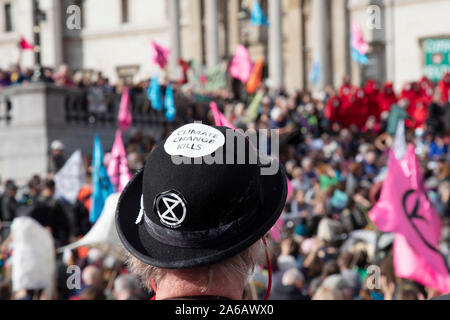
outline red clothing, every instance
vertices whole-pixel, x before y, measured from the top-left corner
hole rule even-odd
[[[439,89],[441,93],[442,103],[444,104],[449,101],[450,80],[450,72],[447,72],[439,83]]]
[[[184,60],[180,58],[179,61],[179,66],[180,66],[182,70],[183,76],[177,83],[180,84],[186,84],[188,81],[187,73],[190,67],[190,65],[189,61],[184,61]]]
[[[329,120],[332,125],[340,120],[339,113],[341,105],[340,97],[336,95],[329,98],[326,104],[324,112],[324,116]]]
[[[393,84],[389,82],[385,82],[383,89],[380,92],[377,97],[377,101],[379,105],[379,113],[377,117],[377,120],[381,114],[385,111],[389,112],[392,105],[398,101],[397,97],[393,89]]]
[[[379,83],[370,79],[366,82],[364,89],[365,96],[367,97],[368,109],[368,116],[374,116],[378,120],[379,116],[381,113],[379,104],[377,100],[377,97],[379,93]]]
[[[84,185],[80,190],[77,197],[78,201],[81,201],[87,210],[90,211],[91,202],[91,198],[90,196],[92,192],[92,186],[88,185]]]
[[[433,94],[433,85],[432,83],[427,77],[423,76],[420,80],[418,84],[419,86],[419,90],[421,98],[423,99],[427,106],[431,103]]]
[[[426,99],[419,99],[421,100],[417,101],[416,107],[414,111],[411,116],[412,116],[413,120],[411,126],[415,128],[421,127],[424,125],[428,115],[426,104]]]
[[[403,99],[407,99],[409,101],[409,105],[406,109],[408,115],[412,116],[416,108],[416,104],[417,102],[421,97],[419,90],[418,84],[415,82],[411,82],[413,83],[407,83],[402,90],[401,94],[401,98]]]
[[[350,107],[348,111],[347,117],[350,125],[355,125],[359,128],[362,128],[364,126],[368,116],[369,107],[368,106],[368,99],[364,92],[363,88],[355,88],[352,92],[350,99]]]

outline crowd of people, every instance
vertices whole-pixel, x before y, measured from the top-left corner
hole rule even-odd
[[[450,152],[448,148],[450,137],[450,75],[448,72],[437,85],[424,77],[419,81],[406,84],[400,93],[396,93],[392,83],[381,84],[371,80],[361,87],[351,85],[347,77],[337,90],[327,87],[322,98],[316,99],[308,90],[288,95],[283,89],[275,95],[263,83],[260,88],[263,93],[256,119],[248,118],[246,104],[253,98],[242,94],[238,86],[199,98],[189,87],[174,87],[188,101],[177,119],[177,124],[199,121],[214,125],[214,120],[205,101],[216,99],[225,116],[235,127],[243,129],[278,129],[280,137],[280,158],[293,188],[282,214],[283,223],[280,238],[273,237],[269,243],[271,250],[271,264],[274,274],[270,299],[343,299],[384,300],[425,299],[443,294],[411,280],[396,277],[393,262],[392,238],[380,233],[368,217],[368,213],[377,201],[386,172],[388,155],[400,118],[406,122],[406,142],[413,143],[425,175],[428,195],[442,220],[441,252],[450,265]],[[44,177],[34,176],[25,187],[19,188],[12,180],[4,181],[1,199],[0,299],[80,299],[91,300],[114,299],[149,299],[153,294],[142,289],[137,278],[130,273],[123,261],[96,248],[81,248],[57,254],[57,265],[53,295],[47,297],[42,291],[25,288],[12,292],[10,258],[13,253],[14,238],[8,237],[10,223],[18,216],[30,215],[51,232],[56,249],[75,241],[87,233],[91,227],[88,218],[92,188],[90,177],[90,158],[85,158],[86,184],[79,192],[77,204],[71,205],[54,197],[55,187],[52,177],[65,163],[64,144],[57,141],[51,145],[48,175]],[[127,159],[132,173],[144,166],[146,157],[160,140],[168,136],[173,128],[169,126],[162,137],[145,136],[141,131],[134,132],[126,142]],[[44,71],[44,80],[58,85],[85,87],[94,85],[113,92],[115,88],[101,74],[94,83],[91,77],[72,76],[66,65],[54,73],[48,69]],[[256,299],[264,297],[268,281],[267,263],[262,252],[261,259],[249,279],[244,298]],[[0,87],[31,81],[31,72],[14,69],[0,72]],[[81,288],[71,290],[67,286],[67,267],[75,265],[82,270]],[[372,286],[368,270],[371,265],[380,266],[381,278]],[[357,232],[365,236],[354,237]],[[387,241],[378,243],[384,237]]]

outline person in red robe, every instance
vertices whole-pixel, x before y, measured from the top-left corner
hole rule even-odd
[[[367,98],[368,108],[368,117],[373,116],[378,120],[381,113],[379,110],[379,104],[377,100],[377,97],[379,93],[379,87],[380,87],[378,82],[371,79],[369,79],[368,81],[367,79],[364,89],[364,93]]]
[[[419,92],[421,97],[425,103],[426,108],[430,103],[431,103],[434,91],[433,83],[425,76],[423,76],[419,81],[418,85],[419,87]]]
[[[368,105],[368,99],[364,92],[364,88],[354,88],[351,95],[350,100],[350,107],[347,114],[347,118],[350,125],[355,125],[359,128],[363,127],[368,117],[369,108]]]
[[[408,115],[412,117],[415,111],[417,102],[421,97],[419,90],[419,87],[417,82],[410,82],[412,83],[407,83],[403,88],[401,92],[400,98],[402,99],[406,99],[408,102],[408,106],[406,110]],[[413,127],[413,122],[407,120],[405,123],[407,127]]]
[[[351,93],[351,91],[354,87],[350,82],[350,77],[347,75],[345,75],[343,79],[343,83],[340,88],[339,91],[339,96],[342,97],[350,97]]]
[[[398,101],[397,97],[393,88],[393,83],[391,82],[386,82],[377,97],[377,99],[379,106],[379,113],[376,118],[379,118],[384,111],[389,112],[392,105]]]
[[[405,123],[407,126],[415,129],[424,126],[428,115],[427,106],[427,98],[425,97],[420,97],[416,102],[416,106],[412,114],[411,113],[412,120],[407,120]]]
[[[324,114],[325,118],[329,120],[331,125],[337,122],[340,122],[339,111],[340,111],[341,103],[340,97],[335,94],[329,98],[327,102],[325,107]]]
[[[348,128],[350,124],[349,117],[348,119],[349,114],[348,113],[351,107],[351,104],[350,99],[352,95],[352,91],[354,90],[354,86],[352,86],[350,82],[350,78],[347,74],[343,79],[343,83],[339,90],[340,108],[339,106],[338,115],[339,121],[343,127]]]
[[[449,101],[450,79],[450,72],[446,72],[441,80],[438,85],[439,89],[441,93],[442,103],[445,104]]]

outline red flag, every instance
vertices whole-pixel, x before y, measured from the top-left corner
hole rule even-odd
[[[34,50],[34,46],[32,45],[22,36],[20,40],[20,46],[22,50]]]

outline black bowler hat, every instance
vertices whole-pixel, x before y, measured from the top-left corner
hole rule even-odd
[[[125,247],[130,253],[143,262],[161,268],[189,268],[208,265],[230,258],[248,248],[267,233],[278,219],[285,204],[287,194],[286,177],[281,165],[274,175],[261,175],[262,161],[252,161],[257,152],[248,139],[242,139],[245,143],[245,161],[239,161],[238,139],[227,136],[236,131],[223,127],[214,127],[196,123],[186,125],[176,130],[149,155],[144,168],[135,175],[120,196],[116,213],[116,224],[119,236]],[[236,152],[233,158],[235,164],[227,164],[227,155],[232,151]],[[215,156],[223,161],[209,161]],[[180,163],[180,158],[192,163]],[[201,164],[194,164],[201,159]]]

